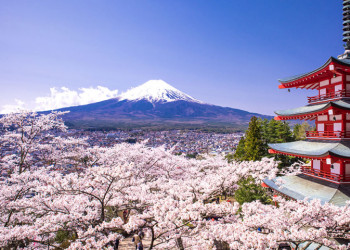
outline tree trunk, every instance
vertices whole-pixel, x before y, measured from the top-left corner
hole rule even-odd
[[[217,250],[230,250],[229,246],[226,242],[222,242],[220,241],[214,240],[214,246],[215,246]]]
[[[153,227],[150,227],[151,231],[151,235],[152,239],[151,237],[151,243],[149,248],[150,250],[153,249],[154,241],[155,240]]]
[[[181,237],[177,237],[179,238],[176,238],[176,244],[179,250],[184,250],[183,242],[182,241]]]

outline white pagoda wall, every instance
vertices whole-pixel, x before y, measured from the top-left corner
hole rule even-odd
[[[350,164],[345,164],[345,175],[350,175]]]
[[[331,84],[337,83],[342,81],[342,76],[338,76],[336,77],[331,79]]]
[[[331,168],[331,173],[338,174],[340,174],[340,163],[333,163],[333,168]]]
[[[320,160],[313,160],[313,169],[315,169],[320,170],[321,162]]]
[[[339,84],[335,86],[335,92],[339,91],[343,89],[342,84]]]
[[[333,126],[333,131],[341,131],[342,129],[342,123],[334,123]]]

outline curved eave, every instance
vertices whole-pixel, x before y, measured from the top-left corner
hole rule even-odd
[[[339,59],[332,57],[330,57],[322,66],[310,72],[283,79],[279,79],[280,84],[279,87],[280,89],[297,87],[313,82],[319,82],[319,81],[324,79],[331,78],[333,73],[340,74],[345,70],[346,71],[350,71],[350,61],[347,59]],[[343,69],[341,71],[337,70],[337,66]],[[334,65],[334,69],[330,69],[330,65]]]
[[[325,159],[330,155],[328,154],[327,154],[315,156],[307,154],[298,153],[294,153],[285,151],[281,151],[277,150],[271,148],[267,151],[271,154],[280,154],[290,156],[302,158],[313,159]]]
[[[348,201],[350,200],[350,196],[348,191],[339,185],[334,185],[327,181],[316,181],[307,178],[303,178],[303,175],[288,175],[286,176],[278,177],[275,179],[266,179],[262,181],[268,186],[279,193],[283,195],[291,198],[295,200],[302,200],[306,199],[310,200],[317,199],[324,203],[331,203],[337,206],[346,206]]]
[[[324,159],[329,156],[333,156],[335,158],[350,158],[350,148],[349,142],[329,142],[299,141],[283,143],[271,144],[267,145],[271,148],[268,153],[281,154],[299,157],[305,158],[316,159]]]
[[[309,120],[311,121],[316,119],[318,115],[323,115],[327,114],[328,110],[332,109],[330,105],[328,108],[322,109],[318,111],[313,111],[308,113],[304,113],[298,114],[299,113],[294,114],[284,115],[279,115],[275,112],[277,115],[277,116],[273,118],[278,121],[289,120]]]
[[[313,119],[318,115],[320,115],[328,112],[328,110],[332,108],[335,109],[346,110],[350,110],[350,104],[348,101],[342,100],[338,100],[336,101],[330,102],[322,104],[310,105],[291,109],[276,111],[275,112],[276,115],[275,120],[281,120],[302,119]]]
[[[310,72],[305,73],[294,76],[288,78],[280,79],[278,81],[283,84],[288,83],[292,83],[294,81],[298,80],[316,73],[327,67],[331,62],[335,61],[339,61],[339,60],[333,57],[330,57],[322,66]]]

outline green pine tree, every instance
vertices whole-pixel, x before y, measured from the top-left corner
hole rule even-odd
[[[252,117],[247,130],[245,137],[242,137],[239,143],[233,156],[233,159],[240,161],[248,161],[252,160],[254,161],[261,160],[261,158],[266,156],[271,158],[271,154],[268,153],[268,143],[280,143],[293,141],[295,137],[290,128],[288,123],[281,121],[277,121],[273,119],[269,120]],[[294,157],[283,156],[275,155],[276,159],[281,161],[281,167],[282,167],[294,162]],[[227,158],[228,161],[232,161],[232,155],[231,158]]]
[[[294,140],[294,137],[292,132],[290,128],[288,123],[280,121],[277,121],[277,140],[278,144],[280,142],[290,142]]]
[[[264,146],[264,152],[265,150],[267,154],[268,149],[269,137],[269,120],[265,118],[266,119],[259,119],[259,121],[261,125],[261,129],[262,139]]]
[[[264,144],[262,140],[261,124],[258,119],[257,117],[253,116],[250,121],[248,129],[246,132],[245,141],[244,146],[245,156],[243,160],[254,161],[262,160],[260,159],[265,155]]]
[[[268,124],[267,127],[267,131],[266,135],[267,137],[266,139],[268,143],[277,143],[278,141],[277,128],[278,130],[278,122],[276,120],[272,119],[271,119]]]
[[[245,159],[245,153],[244,148],[245,144],[245,140],[244,135],[240,140],[238,145],[237,146],[234,154],[233,157],[235,160],[242,161]]]

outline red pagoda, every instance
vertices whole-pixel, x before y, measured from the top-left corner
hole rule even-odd
[[[310,97],[308,97],[308,105],[302,107],[286,110],[276,111],[276,120],[291,120],[295,119],[315,121],[316,131],[306,131],[306,140],[286,143],[273,144],[269,144],[270,149],[269,152],[275,154],[281,154],[299,157],[309,159],[311,163],[302,167],[302,174],[297,176],[288,176],[282,177],[285,183],[281,186],[276,184],[276,180],[264,180],[265,184],[277,192],[294,199],[317,198],[325,202],[329,202],[339,205],[345,205],[346,201],[350,199],[350,0],[343,0],[343,40],[345,43],[345,53],[337,58],[331,57],[320,67],[308,73],[280,80],[279,89],[285,89],[296,88],[318,90],[318,95]]]

